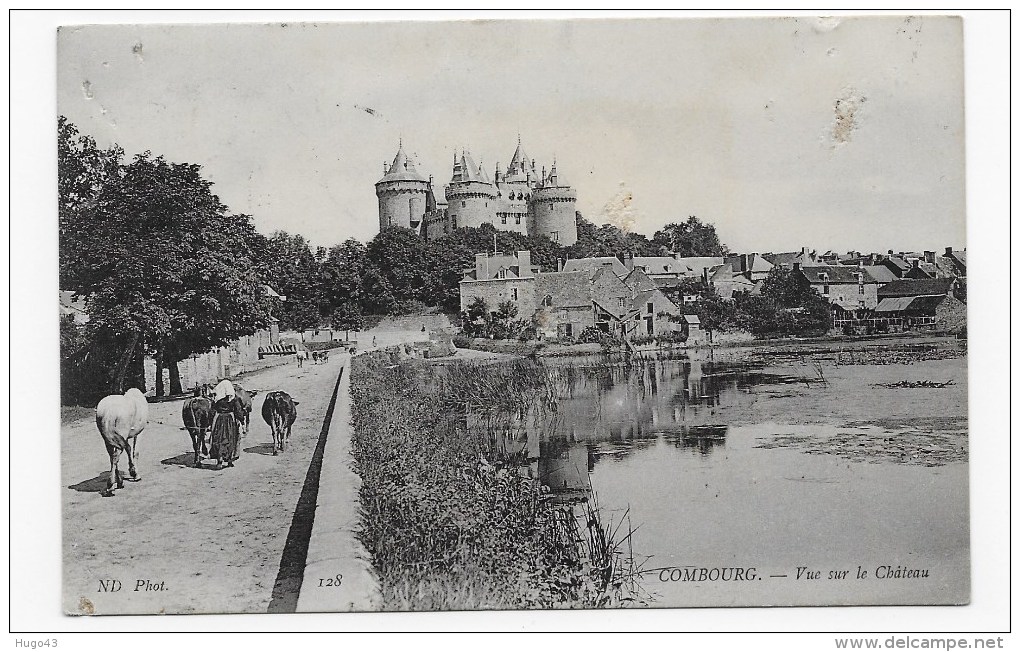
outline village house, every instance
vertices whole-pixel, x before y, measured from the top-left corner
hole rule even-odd
[[[571,272],[582,271],[587,272],[590,278],[593,277],[598,270],[604,267],[608,267],[613,273],[622,278],[627,275],[629,271],[625,265],[615,256],[608,256],[606,257],[596,257],[580,259],[572,259],[565,262],[561,271],[566,272]]]
[[[595,325],[591,296],[591,284],[587,272],[582,271],[541,273],[537,275],[535,285],[538,306],[534,313],[539,339],[575,339],[586,328]],[[607,270],[608,276],[616,276]]]
[[[742,275],[754,284],[756,284],[768,277],[775,264],[768,260],[767,255],[760,255],[756,253],[749,254],[727,255],[722,263],[730,265],[735,275]]]
[[[752,291],[755,285],[747,276],[735,272],[730,263],[722,264],[705,271],[705,284],[713,288],[719,297],[726,300],[731,300],[739,293]]]
[[[953,276],[959,278],[966,278],[967,274],[966,250],[960,251],[954,251],[952,247],[946,247],[944,256],[946,268],[951,270]]]
[[[897,331],[915,328],[926,328],[939,331],[958,332],[966,327],[966,301],[960,281],[954,278],[938,278],[934,279],[902,279],[886,285],[879,289],[880,301],[873,314],[872,321],[877,331]]]
[[[632,299],[638,291],[606,267],[597,271],[591,280],[591,297],[595,312],[595,324],[600,330],[621,337],[626,337],[633,327],[627,328],[627,319],[631,311]],[[637,269],[626,276],[634,281],[642,283],[645,288],[649,279],[631,275],[644,273]]]
[[[465,271],[465,276],[460,282],[460,308],[463,313],[476,298],[483,298],[491,311],[496,311],[500,303],[511,301],[518,308],[518,314],[526,318],[534,314],[537,306],[535,295],[536,270],[531,266],[530,251],[519,251],[515,254],[489,253],[476,253],[474,267]]]
[[[657,281],[651,278],[639,267],[629,269],[614,257],[568,260],[561,271],[542,273],[530,265],[530,251],[520,251],[515,254],[486,253],[476,254],[474,267],[466,271],[460,283],[460,304],[463,312],[478,298],[483,298],[493,313],[503,301],[510,301],[518,308],[518,319],[533,319],[541,339],[574,340],[587,328],[594,326],[605,332],[624,337],[663,335],[679,329],[681,311],[657,286]]]
[[[868,274],[863,266],[852,267],[841,265],[816,265],[802,268],[799,263],[794,263],[794,273],[800,273],[820,295],[829,301],[833,319],[833,329],[864,328],[863,321],[878,304],[878,290],[880,283]]]
[[[627,335],[654,336],[666,335],[681,329],[676,321],[682,318],[682,314],[679,308],[659,289],[651,289],[638,292],[631,301],[629,306],[632,323],[627,326]]]
[[[802,247],[800,251],[795,252],[773,253],[766,253],[761,256],[773,266],[780,267],[787,269],[793,269],[797,263],[802,267],[811,266],[819,264],[816,253],[810,250],[806,247]]]

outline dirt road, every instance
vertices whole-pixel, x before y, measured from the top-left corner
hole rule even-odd
[[[340,369],[348,357],[335,354],[327,364],[306,363],[299,369],[294,362],[248,374],[235,381],[246,388],[260,390],[254,401],[250,432],[241,444],[242,454],[234,467],[216,471],[207,459],[201,469],[192,467],[192,444],[181,418],[182,401],[150,404],[149,424],[139,436],[139,482],[129,482],[112,497],[100,496],[108,477],[109,459],[93,419],[87,418],[62,427],[62,482],[64,585],[63,603],[66,614],[238,613],[274,611],[296,602],[294,577],[301,577],[289,532],[300,530],[309,510],[306,504],[298,518],[294,518]],[[300,403],[289,450],[273,457],[270,429],[261,418],[261,405],[267,391],[287,391]],[[127,463],[122,455],[120,468],[126,475]],[[280,569],[286,546],[289,559]]]

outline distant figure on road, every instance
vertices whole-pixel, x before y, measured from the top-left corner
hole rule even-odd
[[[303,350],[296,352],[296,357],[298,364],[299,368],[303,367],[303,363],[308,357],[308,352]]]
[[[375,347],[376,345],[376,336],[373,336],[372,342],[372,346]]]
[[[426,332],[426,327],[424,323],[423,323],[421,328],[421,332]]]

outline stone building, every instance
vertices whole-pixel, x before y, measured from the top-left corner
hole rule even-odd
[[[590,282],[587,274],[583,272],[553,272],[538,274],[536,282],[536,297],[539,301],[535,316],[539,333],[543,339],[570,339],[578,337],[586,328],[594,325]]]
[[[384,167],[384,175],[376,185],[379,207],[380,228],[402,226],[421,231],[426,238],[437,238],[458,228],[480,226],[485,223],[493,224],[496,229],[534,235],[545,235],[564,247],[576,243],[576,191],[559,177],[555,160],[547,173],[544,166],[538,171],[535,160],[529,158],[519,143],[508,167],[502,172],[497,162],[492,179],[466,150],[453,159],[451,179],[439,198],[430,178],[426,180],[416,169],[405,153],[401,142],[392,164]]]
[[[536,270],[530,264],[530,251],[520,251],[515,254],[487,253],[476,254],[474,267],[465,271],[465,276],[460,282],[460,308],[463,312],[477,298],[483,298],[491,311],[495,311],[501,302],[510,301],[516,305],[520,318],[528,318],[536,312]]]

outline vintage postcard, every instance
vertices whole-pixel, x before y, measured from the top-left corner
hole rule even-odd
[[[57,31],[63,612],[70,615],[968,604],[970,596],[966,205],[962,20],[956,16],[901,16],[819,18],[489,20],[232,24],[65,25]]]

